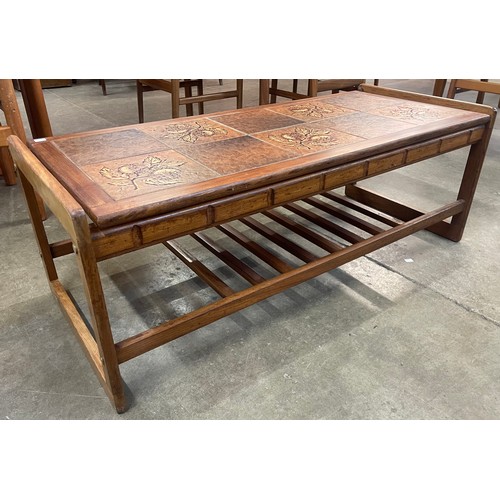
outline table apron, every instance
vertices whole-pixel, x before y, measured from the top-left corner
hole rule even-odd
[[[481,140],[485,132],[485,126],[479,126],[404,147],[382,154],[272,185],[172,213],[101,230],[94,226],[91,230],[96,259],[100,261],[195,232],[294,201],[350,184],[455,150],[474,144]],[[60,243],[53,245],[53,256],[63,255],[71,251],[69,244],[65,246]]]

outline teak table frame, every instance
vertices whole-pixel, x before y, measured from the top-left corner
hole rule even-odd
[[[51,288],[109,398],[119,414],[127,408],[119,365],[144,353],[246,307],[425,228],[452,241],[460,241],[465,226],[497,111],[487,106],[364,85],[359,90],[371,95],[471,112],[471,118],[463,120],[459,125],[436,127],[409,142],[393,137],[389,143],[378,142],[376,147],[342,155],[321,155],[321,161],[304,161],[288,178],[268,176],[265,183],[249,182],[236,189],[197,198],[188,206],[182,206],[163,213],[146,208],[140,217],[127,220],[123,212],[89,222],[89,214],[70,191],[47,167],[52,158],[37,152],[42,162],[15,136],[9,138],[11,151],[18,168],[40,252]],[[216,301],[115,343],[112,332],[97,262],[152,245],[162,243],[221,296]],[[358,186],[358,181],[466,146],[470,148],[457,198],[431,212],[422,212]],[[87,299],[90,316],[90,328],[59,279],[54,259],[71,253],[75,254]],[[174,239],[186,235],[192,237],[248,282],[249,286],[241,290],[234,290],[194,255],[182,249]],[[215,228],[276,271],[273,277],[265,278],[204,233],[206,228]],[[49,242],[36,200],[36,190],[70,236],[67,241]],[[302,263],[297,266],[235,227],[232,221],[240,221],[248,228],[282,248]],[[313,252],[259,221],[262,216],[312,243],[321,251]],[[300,216],[300,220],[289,217],[288,212]],[[334,189],[345,186],[345,195]]]

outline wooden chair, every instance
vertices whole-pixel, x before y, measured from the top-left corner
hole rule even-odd
[[[321,80],[317,79],[309,79],[308,82],[306,94],[298,92],[298,80],[293,80],[291,91],[278,87],[278,79],[272,79],[270,89],[269,87],[270,102],[275,103],[278,96],[291,99],[298,99],[317,96],[319,92],[330,91],[333,93],[337,93],[342,90],[355,90],[360,84],[365,83],[365,80],[355,79],[325,79]]]
[[[243,102],[243,80],[240,79],[236,80],[236,88],[233,90],[205,93],[203,87],[203,80],[199,79],[193,80],[189,79],[181,80],[168,80],[162,79],[154,80],[146,79],[137,80],[137,94],[139,118],[140,123],[144,123],[144,113],[143,96],[144,92],[159,90],[167,92],[171,94],[172,111],[172,118],[176,118],[180,116],[180,107],[186,104],[186,113],[189,117],[193,115],[193,104],[198,103],[198,114],[204,114],[204,102],[230,98],[236,98],[237,109],[242,108]],[[197,95],[193,96],[193,91],[194,87],[197,91]],[[181,89],[184,89],[184,96],[181,95]]]
[[[474,91],[479,92],[476,101],[478,103],[483,103],[484,97],[486,93],[490,93],[500,95],[500,83],[496,82],[490,82],[486,79],[474,80],[476,79],[455,79],[451,80],[447,96],[449,98],[454,98],[458,92]],[[500,106],[500,98],[499,100],[499,108]]]
[[[5,117],[5,125],[0,127],[0,167],[6,185],[12,185],[16,184],[16,176],[13,161],[8,150],[7,137],[13,134],[18,136],[22,141],[26,143],[26,136],[23,123],[21,118],[12,80],[0,80],[0,108],[3,112]]]
[[[5,183],[8,185],[12,185],[16,184],[16,176],[13,161],[8,149],[7,137],[11,135],[15,135],[25,143],[27,142],[26,134],[19,109],[12,80],[0,79],[0,98],[1,108],[5,116],[6,126],[0,126],[0,152],[1,168]],[[46,211],[42,200],[37,196],[37,200],[43,220],[46,218]],[[40,85],[40,80],[35,81]]]

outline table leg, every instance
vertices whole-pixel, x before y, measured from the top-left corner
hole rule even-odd
[[[124,388],[119,369],[116,350],[112,334],[100,277],[86,214],[83,210],[33,155],[18,137],[10,136],[9,146],[18,168],[32,223],[42,259],[51,289],[65,315],[74,329],[76,336],[110,400],[114,405],[118,413],[124,412],[126,408]],[[70,236],[77,261],[88,304],[93,331],[89,330],[82,314],[78,311],[69,295],[58,278],[52,249],[54,245],[49,243],[41,215],[36,193],[40,193],[47,204]]]

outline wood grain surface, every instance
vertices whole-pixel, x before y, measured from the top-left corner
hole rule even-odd
[[[487,122],[488,117],[478,112],[358,91],[354,91],[301,100],[211,114],[41,139],[30,143],[31,149],[58,180],[66,187],[96,224],[103,228],[165,214],[184,208],[315,172],[370,157]]]

